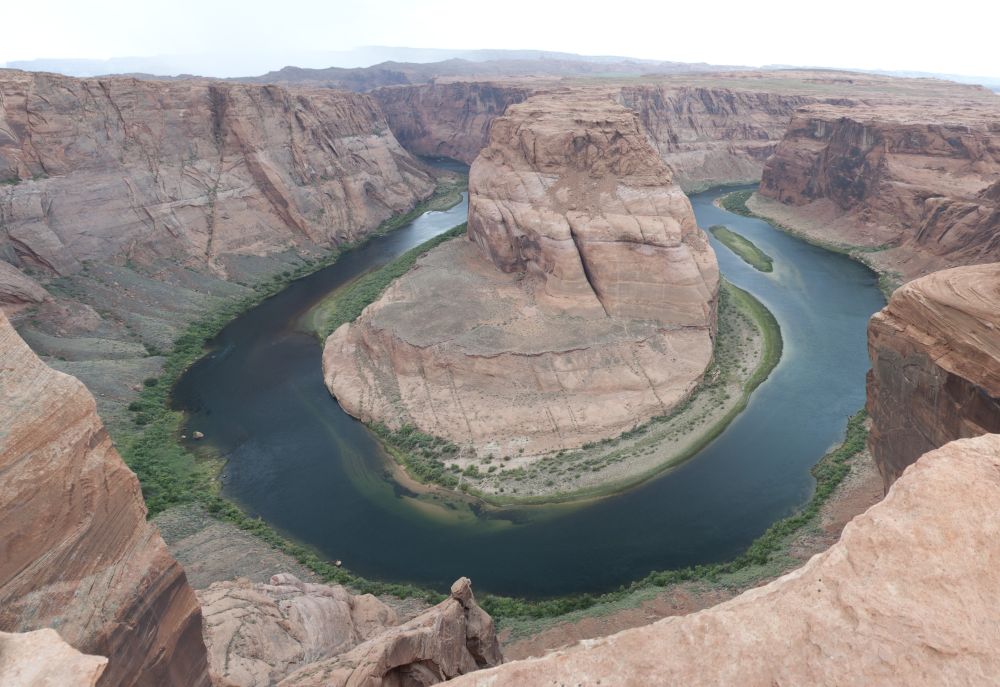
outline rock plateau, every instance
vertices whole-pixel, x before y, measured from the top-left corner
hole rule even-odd
[[[460,444],[503,455],[533,455],[612,436],[652,416],[666,413],[692,391],[711,359],[719,272],[705,233],[696,226],[691,206],[641,129],[636,116],[601,92],[540,95],[514,106],[492,125],[491,145],[479,155],[470,173],[469,241],[455,239],[428,254],[353,323],[340,327],[327,341],[323,358],[327,385],[348,413],[397,427],[406,422]]]

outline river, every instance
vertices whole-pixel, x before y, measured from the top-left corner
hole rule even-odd
[[[728,213],[712,204],[725,190],[715,190],[691,196],[700,227],[723,224],[750,239],[775,260],[773,273],[757,272],[712,238],[723,275],[761,300],[779,320],[784,340],[783,358],[770,376],[754,393],[746,410],[716,439],[691,460],[627,492],[585,505],[521,508],[473,513],[427,507],[386,476],[385,459],[375,438],[332,400],[321,379],[321,344],[301,323],[306,312],[330,291],[466,219],[467,199],[449,211],[427,213],[405,227],[344,255],[337,263],[303,279],[234,320],[211,343],[211,352],[193,366],[174,387],[173,404],[188,413],[187,430],[205,432],[206,442],[228,459],[222,475],[223,494],[290,537],[310,545],[364,577],[413,583],[444,590],[460,575],[471,577],[478,591],[534,597],[609,590],[657,570],[725,560],[741,552],[774,521],[793,512],[809,499],[815,484],[809,468],[842,437],[848,417],[865,403],[866,321],[884,303],[874,274],[862,265],[778,231],[765,222]]]

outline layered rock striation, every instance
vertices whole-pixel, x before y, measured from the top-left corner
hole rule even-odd
[[[954,439],[1000,432],[1000,263],[942,270],[906,284],[895,292],[886,308],[873,316],[869,326],[868,343],[872,366],[868,381],[868,411],[873,421],[869,443],[887,489],[917,457]]]
[[[635,115],[601,92],[572,92],[537,96],[512,108],[492,126],[491,144],[474,163],[470,176],[469,240],[448,242],[419,260],[415,269],[393,284],[356,322],[340,327],[327,341],[323,357],[326,384],[348,413],[396,427],[407,423],[465,446],[499,455],[531,456],[613,436],[671,408],[692,391],[711,359],[719,270],[705,234],[696,226],[690,204],[641,130]]]
[[[120,257],[134,261],[167,258],[227,275],[233,255],[263,255],[301,246],[328,246],[360,237],[394,213],[405,210],[430,192],[433,181],[396,142],[375,102],[367,96],[328,90],[292,91],[276,86],[254,86],[202,81],[142,81],[130,78],[78,79],[49,74],[0,70],[0,223],[0,255],[14,266],[52,276],[75,273],[83,262]]]
[[[1000,549],[994,544],[1000,534],[1000,435],[955,441],[923,456],[893,484],[885,499],[846,525],[840,541],[798,570],[718,606],[687,616],[673,617],[533,659],[516,661],[449,682],[457,686],[612,685],[664,684],[766,686],[820,684],[864,687],[885,684],[925,685],[990,683],[1000,670],[1000,609],[993,603],[1000,580]]]
[[[123,463],[97,415],[94,400],[79,381],[46,367],[18,336],[5,317],[0,315],[0,470],[0,631],[27,632],[49,627],[57,629],[64,640],[79,651],[110,658],[100,686],[196,687],[209,685],[207,654],[201,634],[201,612],[183,571],[168,552],[156,528],[145,521],[146,512],[137,478]]]
[[[765,201],[756,209],[817,238],[879,250],[867,256],[881,269],[900,273],[904,280],[951,266],[1000,261],[1000,103],[991,101],[912,103],[889,102],[851,107],[811,106],[796,113],[784,138],[765,166],[759,192]]]

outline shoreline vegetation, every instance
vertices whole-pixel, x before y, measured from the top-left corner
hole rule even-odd
[[[866,254],[875,253],[884,250],[889,246],[867,247],[818,239],[769,217],[756,213],[746,205],[757,191],[745,189],[731,192],[717,199],[716,204],[723,209],[742,216],[761,220],[780,230],[796,238],[829,251],[844,255],[862,264],[877,275],[879,288],[887,300],[902,283],[899,274],[879,267],[872,261],[866,258]]]
[[[773,259],[747,238],[722,225],[715,225],[709,228],[709,232],[731,251],[745,262],[761,272],[769,273],[773,271]]]
[[[193,322],[177,339],[159,377],[147,379],[138,400],[128,407],[135,415],[135,433],[115,438],[124,458],[139,478],[151,517],[173,506],[196,504],[219,520],[230,523],[301,563],[326,582],[346,585],[357,592],[420,599],[431,605],[445,598],[444,594],[414,585],[366,579],[325,559],[312,548],[292,540],[261,519],[249,516],[236,504],[220,496],[218,478],[221,459],[197,457],[179,441],[184,414],[169,408],[170,391],[181,374],[192,364],[205,355],[207,343],[235,317],[284,288],[288,283],[330,265],[356,245],[343,245],[293,272],[277,275],[258,285],[251,296],[227,303]],[[817,482],[813,497],[798,512],[773,524],[740,555],[729,562],[656,572],[605,594],[584,594],[536,600],[481,594],[481,605],[500,622],[560,617],[618,603],[634,594],[690,580],[716,580],[728,575],[766,567],[779,556],[791,537],[811,522],[849,470],[848,461],[864,449],[866,434],[864,410],[849,419],[844,442],[820,460],[812,470]],[[400,227],[428,208],[407,213],[408,219],[391,218],[368,237],[372,238]]]

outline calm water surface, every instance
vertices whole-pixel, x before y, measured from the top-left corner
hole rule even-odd
[[[583,506],[536,508],[474,514],[465,509],[429,508],[386,477],[384,458],[374,437],[331,399],[321,379],[321,345],[299,322],[306,311],[331,290],[466,219],[467,201],[446,212],[428,213],[403,228],[345,256],[338,263],[301,280],[232,322],[214,341],[212,352],[192,367],[175,388],[174,404],[189,413],[188,431],[203,430],[209,443],[229,459],[223,474],[225,495],[287,534],[369,578],[417,583],[443,590],[458,576],[469,575],[478,590],[534,597],[607,590],[656,570],[724,560],[739,553],[774,521],[791,513],[810,498],[815,483],[808,470],[842,436],[848,416],[863,406],[867,318],[884,304],[874,274],[859,264],[779,232],[765,222],[728,213],[711,204],[723,191],[715,190],[691,197],[700,226],[724,224],[749,238],[774,259],[774,273],[758,273],[712,238],[724,276],[764,302],[781,324],[785,354],[769,379],[756,390],[746,410],[712,443],[690,461],[626,493]]]

